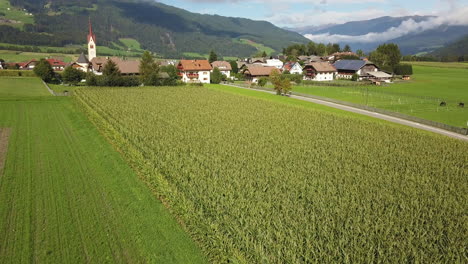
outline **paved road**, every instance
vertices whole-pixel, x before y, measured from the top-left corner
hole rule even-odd
[[[346,111],[347,111],[364,115],[384,120],[391,122],[400,124],[436,133],[458,139],[468,141],[468,136],[463,135],[438,128],[423,124],[395,117],[374,112],[353,107],[330,102],[313,98],[295,95],[291,95],[290,98],[306,101],[323,105]],[[258,89],[250,88],[246,88],[233,85],[228,85],[230,86],[243,89],[255,90],[272,94],[275,94],[275,92]]]

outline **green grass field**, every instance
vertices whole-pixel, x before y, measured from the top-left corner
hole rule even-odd
[[[70,62],[77,59],[77,56],[72,54],[56,53],[47,53],[25,52],[17,51],[5,50],[0,50],[0,58],[5,60],[7,62],[25,62],[30,60],[33,59],[39,60],[39,59],[48,57],[59,58],[65,62]]]
[[[428,67],[445,68],[455,68],[468,69],[468,63],[464,62],[465,63],[453,62],[424,62],[410,61],[406,61],[402,63],[404,63],[411,64],[415,66],[424,66]]]
[[[50,96],[38,79],[18,79],[0,78],[0,128],[11,128],[11,133],[4,172],[0,177],[0,263],[198,263],[206,263],[201,252],[162,204],[136,175],[108,142],[100,134],[76,106],[71,98]]]
[[[271,54],[276,51],[275,50],[260,43],[257,43],[253,41],[246,39],[235,39],[232,41],[239,43],[249,45],[255,47],[258,51],[262,52],[264,51],[269,55]]]
[[[16,27],[21,27],[25,24],[27,23],[31,24],[34,23],[34,17],[28,14],[24,11],[20,9],[12,7],[9,0],[0,0],[0,13],[6,14],[4,16],[0,15],[0,18],[4,18],[20,22],[21,23],[8,23],[7,25],[13,26]]]
[[[468,106],[468,70],[457,68],[441,68],[421,66],[414,66],[414,74],[412,81],[404,82],[400,82],[383,86],[351,87],[315,86],[295,86],[292,91],[302,93],[316,95],[369,106],[402,113],[459,127],[466,127],[468,120],[468,107],[462,108],[458,107],[459,102],[463,102]],[[442,101],[446,102],[447,106],[439,106]]]
[[[201,87],[94,88],[77,90],[77,99],[101,132],[120,150],[146,183],[171,206],[172,210],[184,221],[192,237],[199,242],[212,263],[397,263],[407,262],[424,263],[430,262],[453,263],[462,262],[465,257],[467,227],[465,219],[467,192],[466,177],[467,143],[427,132],[300,101],[254,91],[216,85]]]

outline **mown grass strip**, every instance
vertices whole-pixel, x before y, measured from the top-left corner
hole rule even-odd
[[[11,129],[9,128],[0,128],[0,177],[2,176],[3,172],[4,165],[7,153],[8,147],[8,143],[9,137],[11,133]]]

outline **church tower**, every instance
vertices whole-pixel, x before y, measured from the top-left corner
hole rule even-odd
[[[88,60],[90,61],[97,56],[96,47],[96,38],[92,30],[91,20],[89,18],[89,33],[87,37],[88,45]]]

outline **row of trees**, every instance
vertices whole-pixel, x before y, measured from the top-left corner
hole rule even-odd
[[[314,55],[319,56],[325,56],[330,55],[336,52],[352,52],[350,45],[345,45],[342,49],[339,44],[335,43],[324,44],[322,43],[316,43],[312,41],[307,44],[294,44],[283,49],[283,55],[290,57],[296,57],[305,55],[308,56]],[[364,56],[364,53],[361,49],[355,52],[360,56]]]
[[[34,73],[47,83],[58,83],[62,82],[68,84],[76,85],[85,79],[88,86],[137,86],[141,85],[148,86],[161,86],[159,85],[169,86],[178,85],[178,78],[176,66],[170,65],[161,67],[154,59],[150,52],[147,51],[143,53],[140,63],[139,72],[139,76],[122,76],[122,75],[116,63],[112,60],[108,60],[103,69],[102,74],[98,76],[93,73],[86,73],[70,66],[66,67],[61,74],[55,72],[50,65],[45,59],[41,59],[34,68]]]

